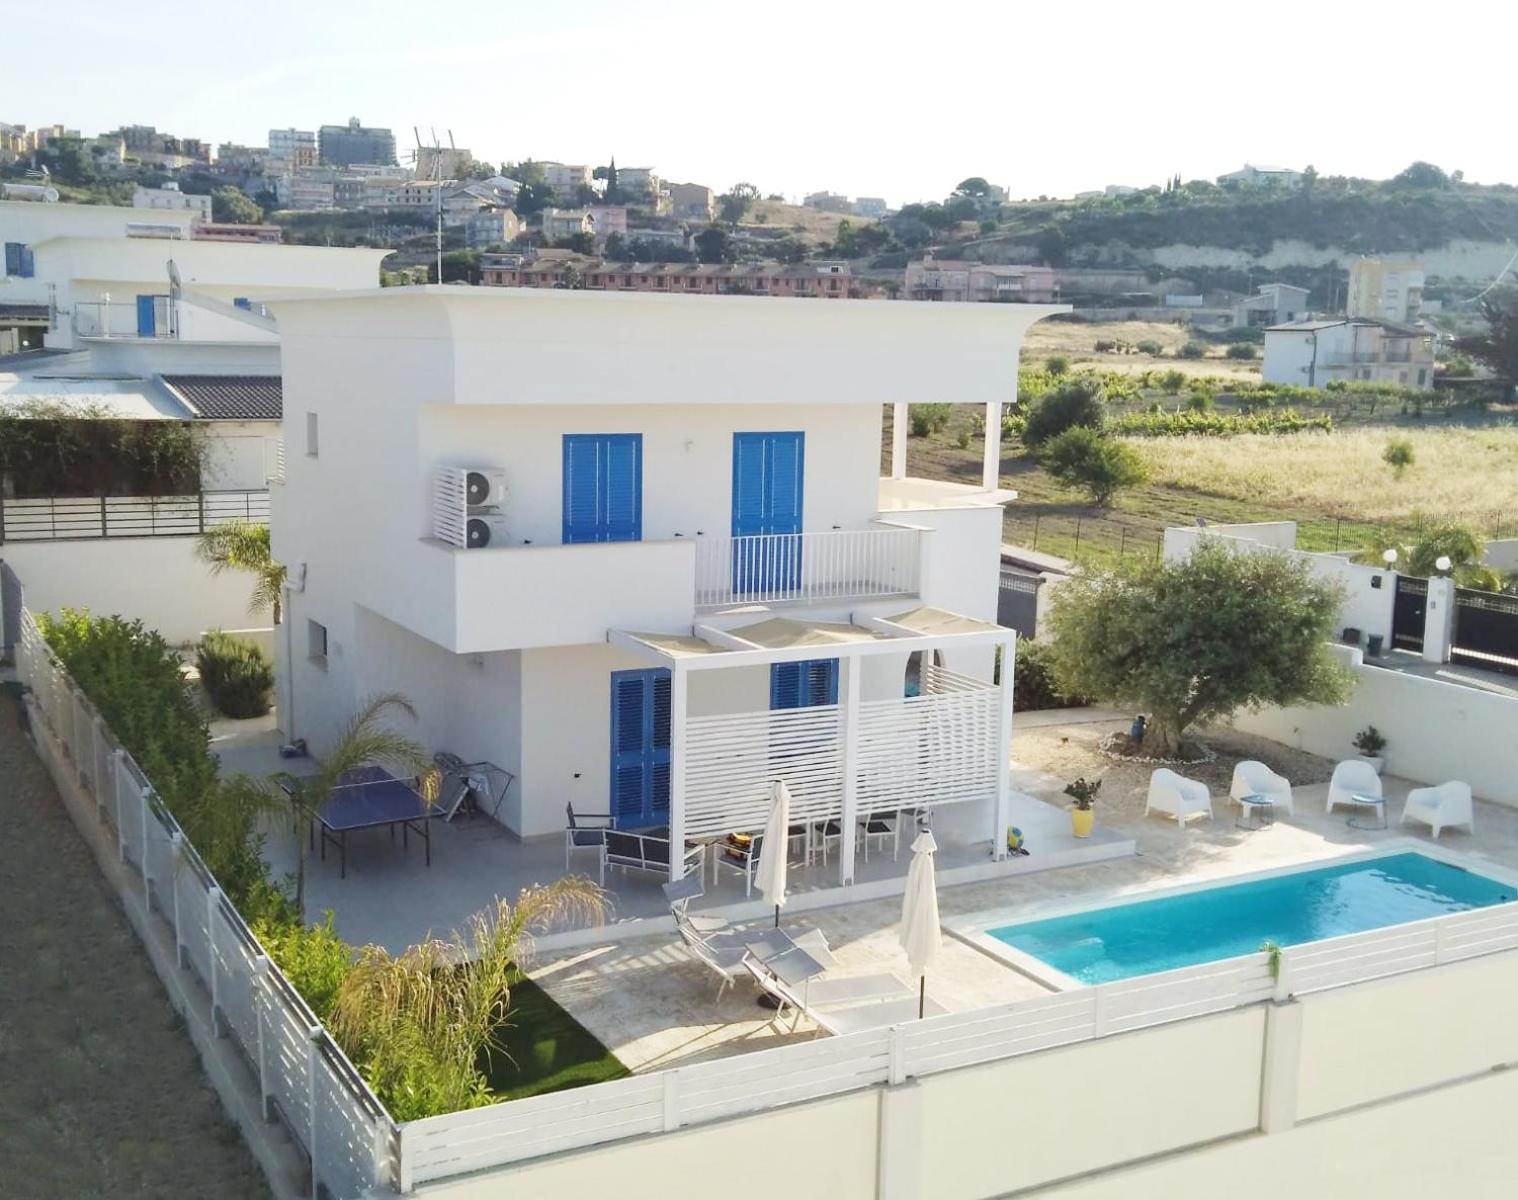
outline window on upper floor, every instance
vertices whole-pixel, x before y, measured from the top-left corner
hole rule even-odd
[[[34,263],[31,247],[17,242],[5,242],[4,247],[4,274],[11,277],[29,278],[34,276]]]
[[[328,653],[328,632],[326,626],[312,619],[308,619],[308,659],[323,666],[327,665]]]

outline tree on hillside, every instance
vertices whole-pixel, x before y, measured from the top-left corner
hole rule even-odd
[[[540,179],[534,182],[523,182],[517,193],[514,203],[514,208],[518,215],[524,217],[534,214],[557,204],[557,195],[552,187]]]
[[[1202,541],[1187,560],[1145,563],[1127,574],[1101,571],[1078,573],[1059,589],[1051,615],[1053,643],[1050,653],[1060,690],[1150,714],[1144,751],[1162,757],[1180,756],[1185,736],[1196,724],[1224,720],[1241,708],[1257,709],[1266,705],[1341,704],[1350,693],[1351,677],[1332,657],[1328,645],[1338,619],[1343,594],[1338,589],[1315,579],[1305,562],[1281,553],[1236,553],[1211,539]]]
[[[952,194],[957,197],[981,198],[990,195],[990,185],[984,177],[969,177],[958,184]]]
[[[1518,381],[1518,289],[1490,293],[1481,299],[1481,308],[1487,324],[1487,331],[1455,339],[1454,347],[1458,352],[1483,363],[1492,371],[1502,386],[1504,399],[1510,398]]]
[[[738,225],[747,214],[752,205],[759,197],[759,191],[755,185],[745,182],[735,183],[728,192],[720,196],[718,202],[720,219],[732,227]]]
[[[216,189],[212,194],[212,217],[214,221],[233,224],[259,224],[263,218],[263,213],[259,206],[240,189],[232,185]]]
[[[1089,426],[1076,425],[1049,440],[1042,448],[1040,460],[1050,475],[1064,486],[1085,489],[1095,505],[1106,507],[1118,490],[1144,482],[1148,477],[1148,469],[1143,459],[1132,446]]]
[[[1433,188],[1442,188],[1448,186],[1450,179],[1447,173],[1437,165],[1420,160],[1413,163],[1393,177],[1391,184],[1406,187]]]
[[[722,263],[736,261],[736,251],[731,237],[727,231],[716,225],[711,225],[696,235],[694,239],[695,247],[699,261],[703,263]]]

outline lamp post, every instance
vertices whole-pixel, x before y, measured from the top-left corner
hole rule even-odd
[[[1398,559],[1399,555],[1397,548],[1387,548],[1382,555],[1383,561],[1388,568],[1393,568]]]
[[[1450,572],[1452,565],[1452,559],[1447,555],[1441,555],[1436,559],[1435,564],[1436,569],[1440,572],[1446,574]]]

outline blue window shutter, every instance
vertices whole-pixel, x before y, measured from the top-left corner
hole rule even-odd
[[[612,759],[611,810],[614,822],[620,826],[633,827],[639,825],[646,806],[647,776],[644,749],[646,726],[645,684],[640,671],[612,673],[611,739]]]
[[[156,332],[155,305],[155,297],[151,295],[143,295],[139,294],[136,298],[137,328],[138,337],[154,337]]]
[[[33,251],[29,246],[22,245],[20,251],[20,277],[29,278],[34,277],[35,269]]]
[[[810,661],[804,664],[805,706],[829,705],[837,703],[837,693],[838,663],[836,659]]]
[[[604,440],[604,536],[599,540],[614,541],[636,541],[641,539],[641,434],[608,435]]]
[[[563,491],[562,540],[565,544],[641,540],[641,434],[599,435],[563,435]]]
[[[734,437],[733,458],[733,499],[732,536],[750,536],[765,533],[765,518],[767,509],[765,480],[766,472],[766,435],[754,433],[736,433]]]
[[[773,664],[771,670],[771,709],[790,709],[833,704],[837,703],[838,659],[820,659]]]
[[[21,276],[21,256],[22,244],[14,242],[5,242],[4,247],[4,273],[9,276]]]
[[[804,462],[804,435],[799,432],[770,434],[767,522],[770,527],[765,532],[787,534],[800,532],[802,519]]]
[[[800,664],[793,662],[773,664],[771,670],[771,685],[770,708],[776,710],[800,707]]]
[[[600,487],[600,457],[598,439],[593,436],[579,435],[566,435],[563,440],[563,488],[562,541],[567,544],[599,541],[598,532],[601,522]]]

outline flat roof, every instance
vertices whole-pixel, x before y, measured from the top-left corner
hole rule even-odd
[[[195,415],[150,379],[52,376],[0,374],[0,409],[17,412],[32,404],[50,404],[116,419],[139,420],[191,420]]]

